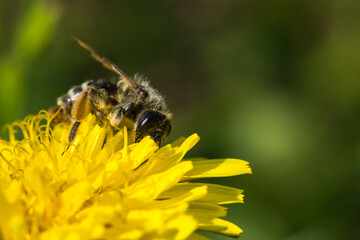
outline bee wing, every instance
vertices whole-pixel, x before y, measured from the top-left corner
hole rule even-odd
[[[79,44],[82,47],[90,52],[93,58],[99,62],[106,68],[118,75],[134,88],[136,89],[139,88],[139,85],[133,80],[129,77],[117,66],[111,61],[100,53],[94,49],[90,46],[75,37],[73,37]]]

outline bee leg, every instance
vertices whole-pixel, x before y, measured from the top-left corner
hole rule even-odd
[[[89,94],[91,90],[91,88],[89,88],[88,91],[83,91],[79,97],[75,102],[74,100],[73,106],[71,110],[71,117],[77,121],[79,121],[86,117],[90,112],[90,105]]]
[[[80,122],[78,121],[74,123],[70,132],[68,139],[69,143],[70,143],[72,142],[76,135],[78,129],[80,125]],[[62,157],[69,148],[70,146],[70,144],[67,145],[69,146],[67,146],[65,151],[61,154]]]
[[[98,89],[92,88],[88,90],[89,94],[90,110],[97,118],[99,124],[105,124],[109,118],[107,117],[117,104],[118,106],[118,102],[116,99],[109,95],[109,93],[104,89]]]
[[[115,127],[119,126],[122,121],[124,118],[125,113],[123,107],[119,106],[116,106],[110,113],[107,118],[108,118],[109,122],[111,126]]]
[[[107,117],[110,123],[113,127],[117,127],[122,124],[123,124],[125,119],[129,119],[133,121],[134,121],[136,109],[137,109],[135,104],[132,102],[124,102],[115,106],[114,108]]]
[[[76,101],[74,101],[73,106],[71,113],[72,119],[75,119],[76,121],[73,125],[69,135],[69,142],[71,143],[73,140],[75,136],[80,125],[80,120],[81,120],[87,116],[90,112],[90,108],[89,93],[91,91],[84,91]]]
[[[75,136],[80,125],[80,122],[78,121],[74,123],[70,132],[70,134],[68,139],[70,143],[72,142]]]
[[[93,107],[97,109],[99,111],[106,111],[108,108],[109,110],[110,105],[114,106],[117,105],[117,101],[109,96],[109,94],[105,89],[101,89],[89,88],[88,91],[89,100]]]

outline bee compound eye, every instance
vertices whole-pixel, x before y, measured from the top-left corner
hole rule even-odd
[[[138,142],[143,138],[147,136],[150,136],[153,140],[159,144],[169,133],[171,128],[170,123],[168,119],[163,113],[156,111],[149,110],[142,113],[136,122],[136,141]]]
[[[137,122],[138,122],[138,127],[143,128],[155,127],[156,126],[165,119],[166,119],[165,115],[157,111],[144,111],[146,112],[142,113]]]

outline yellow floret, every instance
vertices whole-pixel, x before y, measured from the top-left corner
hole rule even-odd
[[[219,205],[231,203],[243,203],[242,190],[214,184],[200,183],[190,183],[190,179],[229,176],[252,173],[246,161],[234,159],[183,159],[184,155],[199,141],[199,137],[195,134],[185,139],[180,139],[172,144],[159,148],[149,136],[138,143],[133,142],[133,132],[119,131],[115,133],[109,126],[99,126],[94,116],[90,115],[82,122],[71,145],[67,141],[72,125],[64,124],[51,128],[48,114],[42,110],[38,115],[32,116],[8,126],[9,134],[9,141],[0,139],[0,238],[5,240],[30,239],[184,239],[205,239],[194,231],[198,229],[215,232],[230,236],[238,236],[242,231],[239,227],[221,218],[226,216],[226,208]]]

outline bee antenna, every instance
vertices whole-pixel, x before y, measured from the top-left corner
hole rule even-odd
[[[72,36],[78,43],[79,45],[91,53],[91,55],[95,60],[99,62],[106,68],[113,72],[119,76],[134,88],[137,89],[139,88],[139,85],[133,80],[124,73],[120,68],[107,58],[104,56],[99,52],[94,49],[93,48],[74,36]]]

